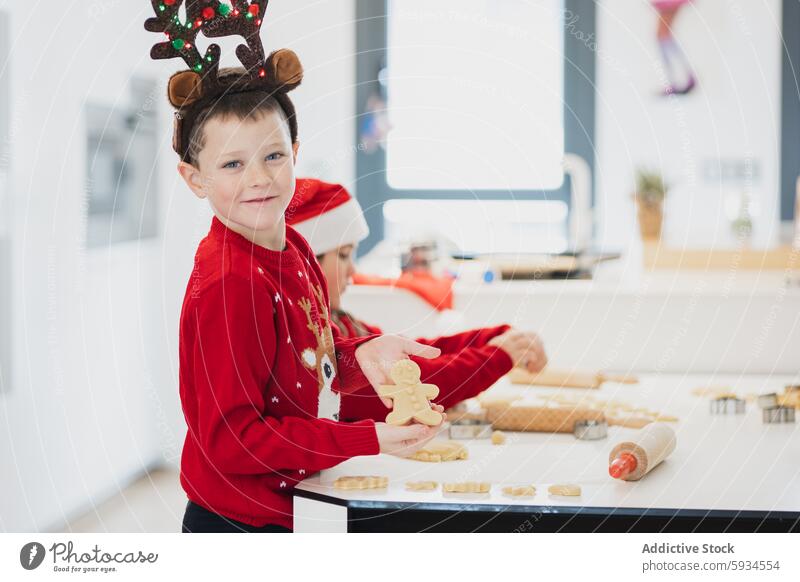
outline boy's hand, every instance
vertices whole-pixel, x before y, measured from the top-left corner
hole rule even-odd
[[[488,343],[505,351],[511,358],[515,367],[521,367],[532,373],[539,373],[546,365],[548,360],[544,348],[543,343],[537,334],[510,329],[504,333],[491,339]]]
[[[431,346],[425,345],[404,337],[395,335],[382,335],[359,346],[355,351],[355,357],[362,371],[377,393],[378,386],[392,383],[389,374],[389,370],[394,363],[411,355],[427,358],[436,358],[441,354],[441,350]],[[380,398],[387,408],[392,408],[392,400],[387,398]]]
[[[397,456],[404,457],[411,455],[422,448],[439,433],[446,418],[443,407],[432,403],[431,407],[438,412],[442,413],[442,424],[435,426],[429,426],[422,424],[413,424],[402,426],[395,426],[384,423],[374,423],[380,447],[380,452]]]

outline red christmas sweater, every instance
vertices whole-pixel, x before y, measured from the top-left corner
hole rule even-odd
[[[420,366],[422,382],[436,384],[441,391],[434,401],[448,409],[461,401],[475,396],[486,390],[513,367],[513,362],[508,354],[501,349],[487,344],[490,340],[508,330],[509,326],[503,325],[497,327],[477,329],[454,335],[430,339],[420,338],[415,341],[440,348],[443,355],[433,359],[411,357]],[[345,420],[368,419],[383,421],[389,412],[372,388],[341,395],[341,418]],[[334,310],[333,317],[335,325],[345,337],[352,338],[370,336],[383,333],[379,328],[358,320],[342,310]]]
[[[209,234],[200,242],[183,303],[180,323],[179,360],[180,397],[188,428],[181,459],[181,483],[190,500],[214,512],[257,527],[270,523],[292,528],[292,487],[305,477],[355,456],[379,454],[379,446],[373,421],[336,422],[340,393],[366,388],[369,384],[356,363],[354,352],[357,345],[374,337],[345,339],[330,325],[327,292],[321,270],[305,239],[290,227],[286,229],[286,248],[279,252],[260,247],[230,229],[214,217]]]

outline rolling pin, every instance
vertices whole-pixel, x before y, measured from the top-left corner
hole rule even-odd
[[[674,451],[676,443],[676,434],[669,425],[659,422],[654,422],[639,430],[630,441],[625,441],[618,444],[613,448],[609,456],[609,473],[611,477],[628,481],[635,481],[640,479],[658,465]]]
[[[588,372],[561,370],[546,368],[536,375],[519,368],[515,368],[509,374],[510,379],[513,384],[520,384],[544,386],[575,388],[598,388],[605,382],[616,382],[628,384],[638,383],[636,376],[606,374],[602,372]]]
[[[576,422],[587,420],[605,421],[605,416],[602,411],[578,407],[561,407],[557,408],[541,406],[514,406],[507,403],[486,405],[487,419],[496,430],[501,430],[535,432],[572,433]]]

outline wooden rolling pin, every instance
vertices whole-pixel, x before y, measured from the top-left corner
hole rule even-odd
[[[613,478],[631,481],[639,480],[664,460],[674,451],[676,443],[676,434],[669,425],[659,422],[654,422],[641,429],[633,436],[631,440],[622,442],[614,446],[609,456],[609,473]]]
[[[561,370],[546,368],[536,375],[519,368],[514,368],[509,374],[511,382],[517,384],[558,387],[598,389],[604,382],[616,382],[628,384],[638,383],[638,378],[630,375],[613,375],[600,372],[588,372]]]
[[[488,421],[493,425],[493,429],[515,431],[572,433],[576,422],[584,420],[605,421],[605,416],[602,411],[578,407],[562,407],[558,408],[541,406],[516,406],[506,403],[486,405]]]

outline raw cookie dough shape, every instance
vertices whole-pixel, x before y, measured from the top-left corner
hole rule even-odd
[[[431,491],[437,489],[438,485],[437,481],[414,481],[410,482],[405,482],[406,490],[413,491]]]
[[[526,497],[535,496],[536,492],[535,486],[522,486],[518,487],[508,486],[502,489],[503,494],[514,497]]]
[[[443,491],[450,493],[489,493],[492,484],[484,482],[458,482],[456,483],[443,483]]]
[[[453,441],[434,441],[407,458],[414,460],[426,462],[440,462],[462,460],[468,458],[468,452],[466,448],[463,444]]]
[[[392,367],[390,375],[395,384],[391,385],[380,385],[378,390],[379,396],[393,399],[393,408],[386,418],[386,423],[394,425],[404,425],[412,419],[430,426],[435,426],[441,423],[442,415],[431,408],[429,400],[436,397],[440,391],[436,385],[421,383],[420,378],[421,373],[418,365],[410,359],[403,359],[396,362]]]
[[[334,488],[344,490],[375,489],[386,488],[388,485],[388,478],[384,476],[346,476],[337,478],[334,483]]]
[[[582,492],[580,486],[572,484],[555,484],[548,487],[548,493],[552,495],[561,496],[580,496]]]
[[[505,443],[506,439],[506,434],[501,431],[497,430],[492,433],[491,437],[491,441],[493,445],[501,445]]]

